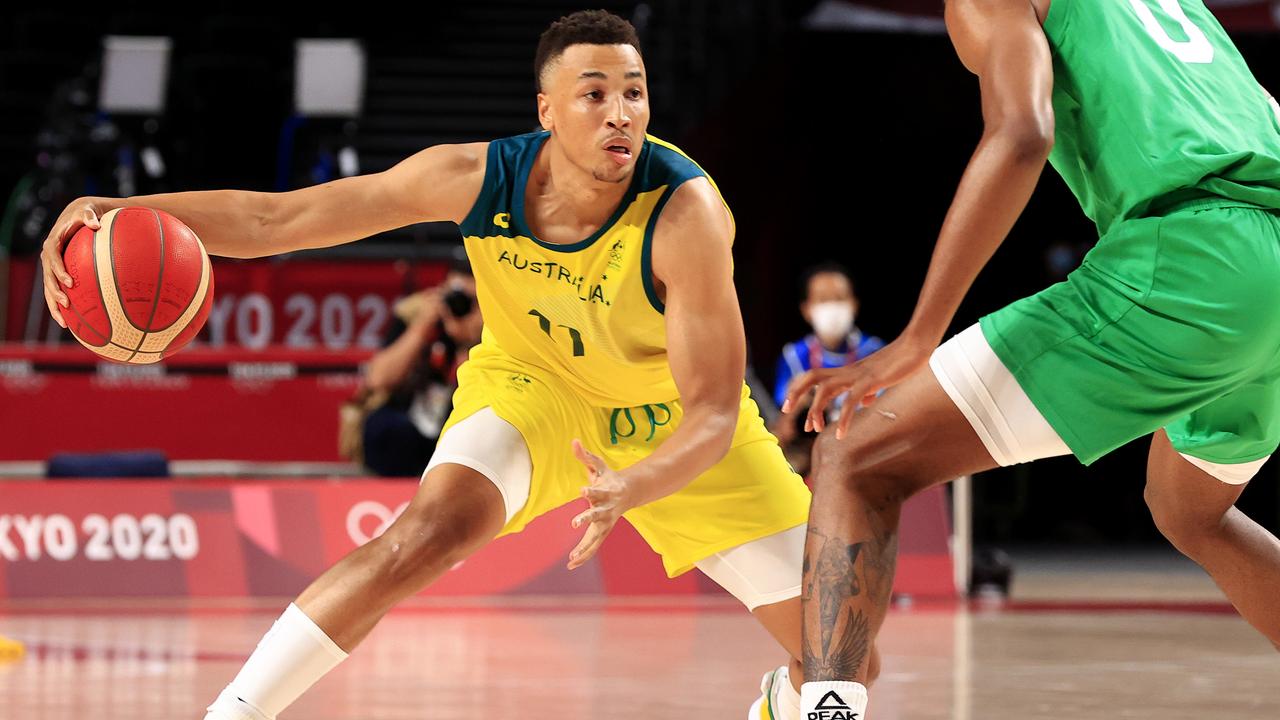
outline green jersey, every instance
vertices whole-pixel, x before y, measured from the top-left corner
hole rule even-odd
[[[1053,0],[1043,27],[1053,54],[1056,127],[1055,147],[1049,159],[1103,235],[1118,221],[1154,215],[1185,201],[1216,196],[1268,208],[1280,208],[1280,109],[1259,85],[1228,36],[1201,0]]]

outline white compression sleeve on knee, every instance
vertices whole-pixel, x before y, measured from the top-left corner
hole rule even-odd
[[[272,720],[318,680],[347,657],[347,653],[339,647],[295,604],[291,604],[262,639],[236,677],[210,706],[208,720]]]
[[[802,525],[757,539],[715,554],[695,563],[696,567],[753,611],[759,607],[791,599],[800,596],[804,550],[808,526]]]

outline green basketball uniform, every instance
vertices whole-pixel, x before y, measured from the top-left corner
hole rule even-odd
[[[1087,464],[1127,441],[1165,427],[1178,451],[1215,463],[1243,463],[1267,456],[1280,442],[1280,110],[1256,81],[1225,32],[1199,0],[1054,0],[1043,27],[1053,54],[1056,139],[1050,159],[1100,230],[1101,240],[1066,281],[981,319],[984,337],[1046,419],[1080,460]]]

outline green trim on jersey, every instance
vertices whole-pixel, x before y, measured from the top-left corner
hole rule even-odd
[[[536,133],[529,143],[527,150],[522,154],[520,164],[516,168],[515,185],[521,191],[513,193],[512,224],[515,230],[543,248],[557,252],[574,252],[588,248],[608,232],[618,221],[634,200],[639,188],[639,183],[629,182],[627,191],[612,215],[593,233],[583,240],[573,243],[560,244],[543,241],[534,234],[527,223],[525,213],[525,189],[539,150],[550,137],[550,132]]]
[[[665,314],[665,304],[660,298],[655,287],[652,266],[652,250],[653,238],[657,223],[663,209],[674,193],[676,188],[668,188],[658,202],[647,224],[642,242],[641,259],[642,276],[646,295],[653,308],[660,313]]]

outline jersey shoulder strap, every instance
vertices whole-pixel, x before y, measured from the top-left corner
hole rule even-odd
[[[502,230],[510,230],[510,213],[514,203],[516,192],[523,192],[523,188],[515,187],[525,167],[532,164],[540,147],[551,134],[541,131],[491,141],[488,146],[485,175],[480,192],[470,211],[459,226],[463,237],[483,237],[498,234],[510,235]]]

